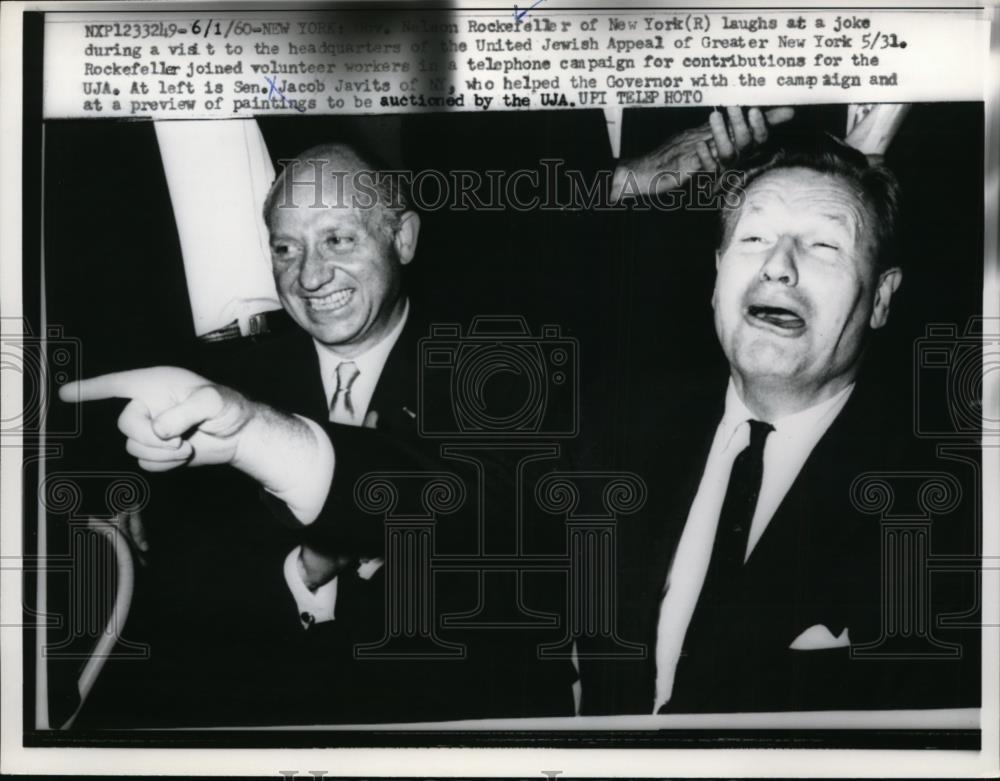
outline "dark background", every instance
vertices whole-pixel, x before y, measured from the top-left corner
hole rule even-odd
[[[581,339],[582,364],[634,359],[630,347],[646,340],[689,364],[719,358],[708,309],[714,271],[715,214],[702,212],[506,211],[425,213],[417,258],[408,270],[411,293],[446,321],[484,313],[523,313],[534,326],[552,322]],[[49,320],[83,342],[82,369],[86,375],[165,361],[194,363],[198,358],[174,221],[152,125],[144,122],[55,121],[46,123],[44,203],[45,293]],[[907,380],[911,344],[929,322],[963,323],[982,308],[982,104],[938,104],[914,106],[886,159],[901,181],[905,199],[902,231],[905,278],[876,351],[878,362],[890,364],[887,376]],[[602,113],[595,111],[435,114],[388,118],[267,118],[259,121],[275,161],[330,139],[361,140],[395,165],[413,169],[540,169],[540,159],[557,158],[589,175],[612,164]],[[625,111],[622,155],[627,158],[648,151],[678,130],[706,121],[706,109],[648,109]],[[802,106],[786,132],[822,127],[842,132],[845,108]]]
[[[464,323],[477,314],[524,314],[534,331],[551,322],[578,341],[585,410],[598,407],[609,425],[599,436],[616,437],[634,411],[613,404],[626,387],[674,368],[715,370],[725,365],[714,335],[709,301],[714,277],[715,214],[704,212],[509,211],[424,214],[417,257],[408,272],[411,295],[439,320]],[[165,363],[204,368],[245,348],[249,339],[208,346],[195,339],[172,211],[151,122],[51,121],[44,125],[44,280],[37,279],[49,322],[80,343],[79,376]],[[983,108],[981,104],[915,105],[886,159],[901,181],[905,197],[902,231],[905,275],[887,326],[874,340],[868,359],[878,381],[897,391],[903,414],[912,407],[914,344],[930,323],[953,323],[960,333],[969,318],[980,314],[983,277]],[[434,114],[389,118],[288,117],[260,120],[273,159],[286,158],[318,142],[361,139],[395,166],[413,169],[537,169],[542,158],[558,158],[588,174],[612,165],[603,115],[598,111]],[[114,426],[121,402],[101,402],[82,409],[82,437],[66,441],[62,455],[49,461],[48,470],[136,470]],[[645,153],[676,131],[706,121],[709,109],[629,109],[624,116],[623,158]],[[53,724],[74,708],[73,685],[82,660],[52,661]],[[843,106],[802,107],[784,133],[809,132],[819,126],[842,135],[847,111]],[[49,411],[49,430],[71,430],[77,412],[57,402]],[[54,553],[66,552],[65,519],[50,516],[49,540]],[[53,579],[50,610],[59,613],[66,586]],[[38,270],[25,252],[26,295]],[[599,435],[584,416],[582,439]],[[99,514],[100,494],[84,500]]]
[[[716,214],[704,211],[508,211],[436,211],[424,215],[417,256],[407,270],[410,293],[438,321],[467,323],[476,314],[524,314],[534,331],[551,322],[579,341],[583,387],[595,388],[608,378],[636,378],[667,367],[724,367],[714,334],[709,301],[713,284]],[[208,346],[195,339],[175,225],[152,125],[144,122],[56,121],[45,124],[44,241],[47,319],[81,342],[81,376],[163,363],[207,369],[251,340]],[[982,104],[935,104],[914,106],[888,153],[887,163],[902,181],[904,207],[901,231],[905,281],[893,300],[890,320],[871,345],[868,368],[908,400],[912,396],[914,343],[931,323],[953,323],[961,333],[968,319],[982,311]],[[379,118],[297,117],[261,119],[260,124],[274,160],[285,159],[314,144],[336,139],[362,142],[393,166],[414,170],[539,170],[541,159],[558,159],[588,177],[613,165],[603,118],[599,111],[433,114]],[[626,110],[621,154],[625,159],[649,151],[678,130],[705,122],[708,109]],[[847,110],[843,106],[801,107],[782,133],[812,132],[817,126],[842,135]],[[106,445],[106,435],[72,444],[88,448],[87,459],[115,463],[122,454]],[[83,413],[87,431],[106,432],[97,407],[90,404]],[[51,427],[69,426],[71,411],[58,404],[51,412]]]

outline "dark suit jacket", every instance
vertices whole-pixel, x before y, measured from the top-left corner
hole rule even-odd
[[[978,704],[978,631],[933,628],[942,612],[964,610],[976,604],[969,578],[927,580],[928,608],[921,617],[937,639],[961,643],[961,656],[899,658],[901,651],[925,654],[932,649],[914,625],[882,648],[893,656],[851,660],[848,649],[794,651],[788,647],[805,629],[822,624],[836,637],[846,626],[852,644],[874,643],[882,636],[884,584],[892,580],[884,558],[880,514],[863,511],[851,485],[862,473],[918,471],[928,468],[913,452],[917,444],[905,426],[893,426],[893,405],[873,387],[859,383],[844,409],[813,450],[744,567],[731,620],[707,628],[707,638],[697,648],[687,644],[678,666],[669,712],[707,712],[959,706]],[[651,713],[653,701],[657,620],[665,580],[723,410],[724,377],[719,376],[711,393],[703,383],[672,375],[668,386],[651,382],[641,425],[628,432],[629,448],[622,463],[643,475],[651,489],[645,515],[621,526],[618,631],[623,638],[647,644],[645,660],[600,660],[585,658],[600,642],[582,642],[583,713]],[[939,553],[959,522],[967,530],[974,521],[969,501],[956,512],[932,524]],[[915,518],[913,502],[901,496],[893,512]],[[910,587],[927,574],[910,572]],[[935,469],[954,470],[938,462]]]
[[[483,536],[505,537],[513,493],[515,453],[498,458],[495,447],[479,454],[483,467],[441,456],[439,442],[422,440],[417,433],[418,338],[428,333],[412,308],[409,321],[386,363],[369,407],[379,413],[377,430],[325,423],[328,409],[312,339],[294,326],[252,348],[229,367],[205,367],[203,373],[267,404],[323,422],[335,447],[337,466],[327,506],[315,522],[304,529],[277,500],[264,498],[255,483],[228,468],[178,469],[157,483],[148,517],[152,560],[139,608],[147,621],[153,657],[130,686],[128,724],[207,724],[382,722],[573,714],[573,669],[566,660],[539,660],[536,646],[560,639],[562,599],[557,578],[501,572],[486,577],[472,569],[433,573],[434,612],[428,619],[441,644],[463,649],[459,658],[355,658],[358,644],[375,645],[387,637],[386,594],[388,563],[366,582],[351,565],[338,578],[336,620],[303,629],[282,572],[283,560],[302,541],[332,552],[363,556],[385,556],[385,516],[359,507],[354,495],[355,482],[366,473],[383,471],[421,473],[455,473],[465,488],[466,501],[435,518],[433,555],[476,552]],[[490,615],[506,614],[508,626],[452,625],[444,617],[474,613],[484,607]],[[398,512],[419,510],[419,487],[410,491],[404,481]],[[557,467],[550,459],[526,471],[526,479]],[[547,614],[547,621],[528,621],[523,607]],[[483,529],[476,509],[481,498],[488,512]],[[419,642],[403,652],[428,650]]]

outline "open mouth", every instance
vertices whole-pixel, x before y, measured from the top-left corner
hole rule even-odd
[[[795,331],[803,329],[805,325],[804,319],[794,311],[780,307],[757,305],[750,305],[747,311],[750,318],[766,323],[776,328],[789,331]]]
[[[307,305],[311,310],[328,312],[337,310],[347,305],[353,296],[354,288],[343,288],[323,297],[310,297],[306,298]]]

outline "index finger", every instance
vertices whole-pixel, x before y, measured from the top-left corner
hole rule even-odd
[[[73,403],[114,398],[136,398],[140,388],[143,370],[139,369],[106,374],[91,378],[69,382],[59,388],[59,398],[63,401]]]
[[[752,138],[751,134],[744,117],[742,108],[739,106],[731,106],[727,108],[727,114],[731,131],[732,139],[735,144],[737,151],[742,151],[749,145]]]
[[[710,115],[709,122],[713,132],[713,138],[720,158],[725,159],[729,158],[734,154],[734,150],[722,113],[718,111],[713,111]]]

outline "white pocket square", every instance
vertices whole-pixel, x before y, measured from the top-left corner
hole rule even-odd
[[[361,559],[357,571],[360,578],[367,581],[371,579],[377,571],[384,563],[384,559],[380,557],[369,559]]]
[[[836,638],[825,625],[817,624],[803,631],[789,646],[790,650],[808,651],[850,647],[850,642],[847,627]]]

